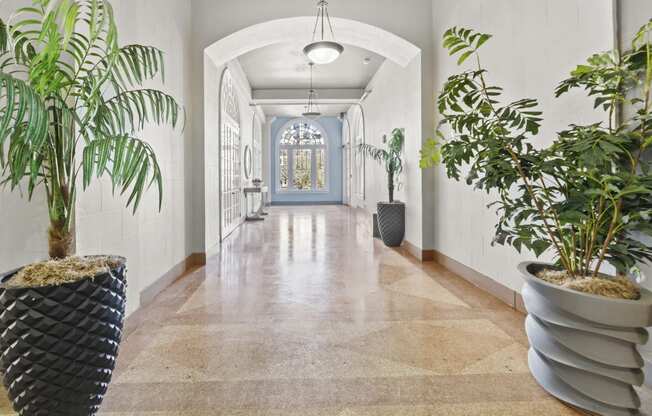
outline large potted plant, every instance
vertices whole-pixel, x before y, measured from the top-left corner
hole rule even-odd
[[[14,408],[21,415],[88,416],[98,411],[112,375],[121,337],[125,310],[125,259],[113,256],[76,257],[74,241],[75,202],[79,191],[87,188],[95,178],[109,176],[115,190],[127,196],[127,206],[136,210],[144,192],[153,184],[162,193],[161,171],[152,147],[138,137],[138,132],[149,122],[177,126],[184,113],[173,97],[158,90],[143,87],[143,83],[164,75],[163,53],[154,47],[139,45],[120,46],[111,4],[105,0],[34,0],[30,6],[17,10],[7,22],[0,22],[0,181],[12,190],[24,186],[30,199],[35,192],[45,192],[50,220],[49,233],[49,260],[3,275],[0,287],[0,371]]]
[[[633,386],[643,383],[643,361],[636,347],[647,342],[648,334],[644,327],[652,325],[652,294],[635,284],[639,264],[651,262],[652,254],[649,238],[652,234],[652,164],[646,154],[652,144],[652,27],[652,22],[640,29],[627,52],[598,53],[577,68],[556,89],[557,97],[575,89],[586,90],[605,121],[587,125],[573,125],[557,135],[549,146],[535,147],[530,139],[538,134],[542,118],[535,99],[523,99],[503,103],[502,88],[489,83],[488,73],[481,63],[479,50],[491,35],[454,27],[444,34],[444,47],[462,63],[472,58],[472,68],[449,78],[438,99],[438,109],[443,118],[439,134],[441,138],[451,137],[443,144],[442,153],[448,176],[460,181],[463,165],[467,183],[496,196],[495,206],[498,217],[494,243],[511,245],[518,250],[527,249],[538,257],[546,253],[553,263],[527,262],[519,266],[525,281],[522,294],[528,313],[526,328],[531,345],[529,356],[530,369],[537,380],[551,394],[572,405],[596,414],[613,416],[637,414],[641,402]],[[424,165],[428,166],[437,147],[431,142],[424,150]]]
[[[405,205],[403,202],[394,200],[394,192],[399,183],[398,181],[403,169],[403,163],[401,155],[404,143],[404,129],[397,128],[392,131],[391,138],[387,141],[387,149],[382,149],[366,143],[359,145],[359,150],[364,156],[384,165],[387,177],[388,194],[389,198],[388,202],[381,201],[377,203],[377,222],[380,235],[385,245],[389,247],[397,247],[402,244],[405,234]]]

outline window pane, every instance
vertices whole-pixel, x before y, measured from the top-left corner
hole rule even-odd
[[[312,165],[311,150],[293,150],[294,165],[293,168],[293,179],[294,187],[298,190],[310,191],[312,188]]]
[[[324,139],[317,128],[307,123],[298,123],[289,127],[283,134],[280,143],[282,145],[286,145],[290,146],[295,145],[325,145]]]
[[[289,173],[288,168],[289,170],[288,157],[288,150],[280,149],[280,158],[279,162],[280,172],[280,186],[282,190],[287,190],[289,185]]]
[[[317,186],[317,190],[326,190],[326,156],[325,149],[315,149],[316,155],[316,167],[317,173],[316,171],[317,176],[316,180]]]

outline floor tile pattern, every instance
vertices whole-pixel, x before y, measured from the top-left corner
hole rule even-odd
[[[245,224],[224,243],[220,252],[203,267],[184,277],[160,295],[153,304],[137,312],[140,324],[123,342],[117,372],[100,415],[107,416],[542,416],[579,414],[543,393],[527,371],[527,346],[522,315],[435,264],[421,264],[371,239],[370,219],[360,211],[340,206],[272,208],[266,222]],[[11,415],[9,403],[0,402],[0,415]]]

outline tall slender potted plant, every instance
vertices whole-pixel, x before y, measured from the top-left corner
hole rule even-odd
[[[487,70],[481,65],[479,49],[491,36],[462,28],[452,28],[444,34],[444,46],[463,63],[472,58],[473,68],[450,77],[439,97],[439,111],[443,118],[439,137],[451,136],[441,149],[448,176],[459,181],[462,166],[467,165],[466,183],[498,196],[492,205],[499,213],[494,242],[528,250],[538,256],[549,252],[555,263],[526,262],[519,266],[526,282],[522,293],[528,313],[526,328],[531,345],[529,363],[533,375],[548,392],[566,402],[595,414],[614,416],[637,414],[641,401],[632,386],[643,383],[642,359],[636,347],[647,342],[648,334],[644,328],[652,325],[652,293],[637,287],[638,264],[652,261],[652,163],[647,155],[652,142],[652,22],[640,29],[627,52],[595,53],[556,88],[557,97],[574,89],[584,89],[595,101],[595,108],[603,111],[605,121],[587,125],[573,125],[558,135],[549,147],[535,148],[529,140],[540,132],[541,114],[534,99],[524,99],[502,104],[502,88],[489,83]],[[424,149],[424,165],[429,166],[429,154],[435,147],[431,145]]]
[[[403,241],[405,233],[405,205],[403,202],[394,200],[394,191],[399,185],[399,179],[403,169],[403,162],[401,156],[404,144],[404,130],[399,127],[393,130],[386,149],[381,149],[369,144],[363,144],[359,145],[359,151],[368,157],[383,165],[387,174],[388,202],[378,202],[377,206],[378,218],[378,226],[382,240],[388,247],[397,247],[401,245]]]
[[[35,192],[45,192],[50,220],[48,236],[50,261],[34,264],[2,276],[0,291],[0,369],[15,410],[21,415],[89,416],[98,411],[111,378],[120,342],[125,310],[125,259],[113,256],[75,257],[74,234],[75,201],[79,191],[87,188],[94,179],[108,175],[116,191],[127,196],[127,206],[136,210],[145,191],[153,184],[158,189],[160,205],[162,193],[161,170],[152,147],[137,134],[148,123],[178,125],[183,117],[182,109],[173,97],[159,90],[143,87],[144,83],[164,75],[163,52],[156,48],[137,44],[121,46],[111,4],[106,0],[33,0],[30,6],[18,9],[7,22],[0,21],[0,180],[12,190],[24,186],[30,199]]]

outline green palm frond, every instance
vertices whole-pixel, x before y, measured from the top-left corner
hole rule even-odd
[[[399,177],[403,170],[403,161],[401,155],[404,143],[404,129],[397,128],[392,131],[391,137],[387,145],[387,149],[382,149],[369,144],[361,144],[357,147],[359,152],[377,162],[383,164],[387,173],[389,197],[389,201],[393,202],[395,185],[398,181]],[[398,188],[402,185],[398,182]]]
[[[372,145],[368,144],[360,144],[357,149],[366,156],[380,163],[385,162],[389,159],[390,155],[386,150],[378,148]]]
[[[165,82],[164,57],[163,53],[160,49],[153,47],[134,44],[120,48],[116,61],[116,63],[112,69],[112,75],[116,83],[126,90],[130,87],[137,87],[142,86],[144,81],[153,79],[160,74],[162,81]]]
[[[60,236],[69,236],[79,175],[84,188],[88,187],[94,178],[107,174],[111,177],[114,189],[128,195],[127,206],[136,210],[145,192],[154,184],[159,190],[159,207],[162,200],[162,174],[152,146],[134,135],[150,124],[166,124],[175,127],[186,122],[184,110],[173,96],[143,84],[160,76],[161,83],[165,81],[164,54],[159,48],[136,44],[120,47],[114,13],[109,0],[32,0],[32,6],[18,9],[7,22],[0,20],[0,183],[17,187],[26,179],[30,197],[38,185],[45,188],[51,224]],[[50,245],[51,257],[61,257],[69,254],[69,249],[52,251],[55,245]]]
[[[23,81],[13,78],[10,74],[0,73],[0,167],[5,171],[9,159],[9,171],[12,185],[15,186],[28,172],[29,162],[32,158],[29,153],[39,154],[47,138],[48,126],[48,116],[46,108],[40,96]],[[8,138],[10,142],[9,150],[5,145]]]
[[[184,118],[182,108],[172,96],[157,90],[149,89],[124,91],[108,100],[98,108],[95,119],[96,125],[101,130],[115,134],[142,130],[147,123],[152,122],[159,124],[167,124],[176,127],[180,120]]]
[[[394,175],[399,175],[403,170],[403,163],[401,155],[404,144],[404,130],[397,128],[392,131],[391,137],[387,145],[387,149],[382,149],[369,144],[360,144],[358,147],[358,151],[364,155],[379,163],[384,163],[387,173]]]
[[[8,52],[9,44],[9,37],[8,28],[4,20],[0,19],[0,54],[4,54]]]
[[[105,173],[111,177],[113,189],[120,188],[120,193],[124,194],[130,191],[127,207],[133,206],[133,213],[137,210],[143,194],[151,185],[156,184],[159,198],[159,210],[162,206],[163,184],[161,170],[154,151],[149,144],[139,139],[124,135],[111,137],[105,137],[91,141],[83,150],[83,181],[84,189],[88,187],[94,177],[101,178]]]

